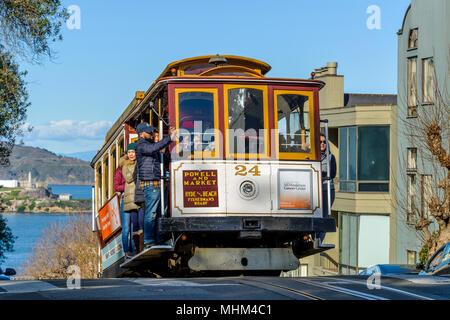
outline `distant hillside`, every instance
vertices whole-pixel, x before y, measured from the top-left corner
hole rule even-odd
[[[31,172],[33,183],[56,184],[93,184],[94,180],[94,172],[88,162],[73,158],[63,156],[59,156],[45,149],[16,145],[10,157],[10,167],[0,167],[0,180],[6,180],[13,179],[21,181],[28,181],[28,172]]]
[[[76,153],[66,154],[61,154],[62,156],[75,158],[78,159],[89,162],[91,162],[91,161],[97,153],[97,151],[93,150],[94,151],[89,151]]]

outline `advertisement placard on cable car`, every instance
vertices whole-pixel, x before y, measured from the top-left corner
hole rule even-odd
[[[119,199],[116,193],[99,211],[99,220],[101,231],[102,238],[104,242],[108,241],[110,237],[114,235],[115,233],[121,229],[121,221],[119,205]]]
[[[278,172],[279,200],[279,209],[302,209],[311,210],[312,200],[311,188],[312,184],[312,174],[311,170],[280,169]]]
[[[122,239],[121,234],[118,234],[110,243],[103,248],[101,249],[102,261],[102,268],[103,270],[107,268],[113,264],[121,259],[125,254],[123,250]]]

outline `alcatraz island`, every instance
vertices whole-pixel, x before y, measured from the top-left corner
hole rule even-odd
[[[29,173],[29,181],[20,183],[14,180],[0,180],[0,199],[3,212],[14,213],[91,213],[91,199],[72,199],[71,194],[61,194],[57,195],[52,193],[52,189],[40,184],[36,185],[31,183],[31,173]]]

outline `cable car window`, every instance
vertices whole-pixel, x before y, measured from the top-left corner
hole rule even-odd
[[[97,202],[97,210],[99,210],[102,206],[102,195],[103,197],[102,190],[103,190],[102,185],[102,167],[100,163],[97,168],[97,178],[96,183],[97,181],[97,198],[96,196]]]
[[[109,158],[107,155],[103,163],[104,173],[104,186],[103,184],[104,189],[105,199],[109,199],[109,162]]]
[[[183,155],[189,155],[198,152],[202,152],[203,156],[214,156],[214,152],[216,148],[216,138],[215,125],[217,121],[217,112],[215,111],[216,89],[211,89],[212,92],[196,91],[187,91],[178,93],[178,129],[180,129],[180,134],[181,140],[179,146],[179,151],[183,151]],[[185,89],[179,89],[180,91]]]
[[[277,110],[279,142],[279,151],[285,153],[310,153],[310,128],[309,105],[309,98],[310,97],[298,94],[279,94],[277,97]]]
[[[259,154],[265,152],[265,127],[264,94],[263,90],[252,88],[236,88],[228,90],[228,106],[229,152],[233,154]]]

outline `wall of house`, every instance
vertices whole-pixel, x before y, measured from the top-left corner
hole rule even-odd
[[[408,137],[409,133],[405,123],[414,121],[414,117],[408,117],[407,96],[407,60],[411,57],[417,57],[417,75],[416,79],[418,103],[417,110],[419,116],[427,111],[428,105],[420,103],[422,99],[422,78],[423,72],[422,59],[433,57],[436,73],[437,84],[441,92],[446,92],[447,96],[450,91],[449,71],[450,49],[450,2],[446,0],[412,0],[410,9],[406,13],[403,25],[398,34],[398,143],[397,196],[398,201],[396,231],[397,235],[396,248],[396,263],[402,264],[407,262],[407,250],[419,252],[421,248],[421,241],[417,236],[412,224],[406,222],[407,185],[406,180],[406,156],[408,147],[414,147]],[[421,151],[418,149],[417,160],[417,188],[418,196],[417,200],[420,204],[420,174],[433,172],[429,164],[422,156]],[[417,48],[408,48],[410,30],[418,28],[418,43]]]

